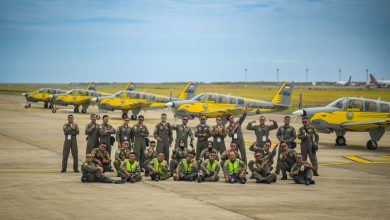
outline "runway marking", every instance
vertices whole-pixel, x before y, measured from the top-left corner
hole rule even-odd
[[[345,156],[345,158],[359,163],[368,164],[390,164],[390,162],[388,161],[373,161],[369,160],[356,156]]]
[[[331,162],[329,163],[319,163],[320,166],[327,166],[338,165],[349,164],[353,162]]]
[[[385,158],[390,159],[390,155],[386,155],[384,156],[380,156],[381,158]]]
[[[60,171],[58,170],[36,170],[20,169],[2,169],[1,168],[0,173],[60,173]]]

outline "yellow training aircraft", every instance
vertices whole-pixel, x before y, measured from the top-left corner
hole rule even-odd
[[[58,89],[48,88],[42,88],[34,92],[25,92],[21,94],[24,96],[25,96],[27,103],[25,106],[25,108],[30,108],[31,106],[31,102],[36,102],[34,103],[40,102],[44,102],[44,108],[51,108],[53,107],[50,102],[51,100],[51,95],[60,94],[64,94],[68,91]]]
[[[227,121],[226,116],[229,115],[238,115],[242,114],[247,106],[249,115],[273,112],[286,110],[291,106],[290,104],[292,92],[294,85],[289,86],[285,81],[278,90],[276,94],[271,101],[264,101],[234,96],[211,93],[203,93],[198,95],[190,100],[174,101],[167,103],[166,107],[171,107],[175,117],[181,117],[185,116],[191,118],[198,117],[203,115],[210,118],[222,117],[223,121]]]
[[[296,111],[292,114],[309,118],[310,123],[317,128],[318,131],[324,133],[336,133],[336,145],[341,146],[346,144],[346,140],[344,136],[347,131],[360,132],[369,132],[370,138],[366,145],[369,150],[374,150],[378,147],[377,143],[385,133],[385,129],[390,123],[390,102],[360,98],[350,97],[345,97],[337,100],[324,107],[310,108],[305,108]]]
[[[97,97],[101,96],[101,92],[96,92],[96,87],[94,83],[89,83],[86,89],[75,89],[71,90],[64,94],[55,94],[50,96],[51,100],[51,103],[53,103],[53,107],[52,112],[56,114],[56,109],[57,105],[64,106],[73,105],[74,107],[74,112],[77,113],[79,112],[79,106],[83,106],[81,112],[85,114],[91,102],[91,99]]]
[[[120,110],[123,112],[122,117],[128,117],[127,112],[132,111],[131,119],[134,121],[141,110],[154,109],[158,109],[165,108],[165,103],[175,100],[179,100],[191,98],[194,96],[197,87],[197,83],[190,83],[192,82],[186,84],[184,88],[177,98],[170,96],[171,97],[161,95],[141,92],[129,91],[120,91],[115,94],[111,96],[93,98],[92,101],[97,103],[99,107],[99,110],[105,110],[109,111]]]

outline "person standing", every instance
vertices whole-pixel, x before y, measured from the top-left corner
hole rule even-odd
[[[90,154],[91,152],[94,148],[98,148],[99,144],[99,125],[96,123],[97,119],[96,114],[91,114],[90,118],[91,122],[86,126],[85,133],[87,136],[87,141],[86,154]]]
[[[228,116],[229,124],[227,128],[226,129],[229,136],[230,137],[232,138],[232,142],[234,142],[237,144],[237,148],[240,152],[242,159],[246,165],[247,163],[246,151],[244,137],[242,131],[241,126],[245,119],[247,114],[247,106],[243,114],[238,121],[234,121],[234,116]]]
[[[213,141],[215,149],[222,155],[223,153],[226,149],[225,140],[224,140],[227,135],[225,125],[224,127],[222,119],[221,117],[217,117],[216,120],[216,125],[212,127],[211,134],[212,138],[213,136]]]
[[[315,127],[309,125],[309,121],[307,117],[303,117],[302,120],[303,126],[299,128],[298,137],[301,141],[301,151],[303,159],[303,161],[307,161],[307,157],[309,156],[311,164],[312,164],[313,168],[313,172],[314,176],[319,176],[318,171],[318,165],[316,153],[316,150],[314,146],[318,146],[319,138],[318,132],[317,131]]]
[[[74,172],[79,173],[78,166],[78,152],[77,139],[77,135],[79,135],[79,128],[77,124],[76,124],[74,120],[74,115],[70,114],[67,119],[68,121],[67,123],[63,125],[63,130],[65,137],[63,148],[62,168],[61,173],[65,173],[67,168],[67,163],[69,155],[70,150],[71,151],[73,159],[73,168]]]
[[[103,122],[100,126],[99,129],[100,143],[105,143],[108,154],[111,155],[112,144],[111,139],[111,135],[116,133],[114,128],[109,123],[109,117],[108,115],[104,115],[103,118]]]
[[[136,155],[136,160],[139,161],[140,165],[144,163],[144,152],[146,148],[146,142],[145,137],[146,139],[149,135],[149,132],[147,127],[144,124],[144,117],[143,115],[139,115],[138,120],[139,120],[137,124],[134,125],[132,129],[132,133],[134,134],[134,142],[133,147],[134,145],[134,151]]]
[[[161,113],[161,122],[156,125],[153,135],[156,140],[157,140],[157,144],[156,148],[157,154],[163,152],[167,161],[167,162],[169,166],[169,149],[171,146],[173,141],[172,128],[169,122],[167,122],[167,116],[164,112],[162,115]]]
[[[284,125],[278,128],[276,136],[279,141],[285,143],[289,149],[293,149],[296,147],[296,143],[294,141],[296,138],[296,132],[294,127],[293,127],[289,124],[291,119],[290,116],[285,116],[284,119]],[[278,157],[276,169],[275,173],[278,174],[280,173],[281,165],[280,160],[281,148],[279,148],[278,153]]]
[[[199,157],[203,149],[207,148],[208,139],[211,135],[211,130],[210,126],[206,124],[207,118],[206,116],[200,116],[199,121],[200,119],[200,124],[198,124],[195,128],[195,137],[197,137],[198,138],[196,148],[196,160],[199,160]]]
[[[182,124],[178,125],[174,125],[172,126],[172,130],[176,130],[176,139],[175,148],[179,147],[179,141],[183,140],[185,144],[185,147],[188,148],[188,138],[190,138],[190,144],[193,148],[193,145],[194,135],[190,127],[187,125],[188,121],[188,117],[184,116],[183,118],[182,116]]]
[[[255,133],[256,137],[257,147],[261,148],[263,147],[265,142],[269,139],[269,133],[270,131],[278,128],[278,125],[276,121],[274,120],[269,120],[274,123],[271,125],[265,125],[265,120],[266,120],[265,116],[260,116],[259,120],[260,124],[258,125],[253,125],[256,121],[249,122],[246,128],[248,129],[246,130],[253,130]]]

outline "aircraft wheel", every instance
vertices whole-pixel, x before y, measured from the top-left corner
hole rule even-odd
[[[56,109],[54,107],[52,110],[52,113],[56,113]]]
[[[78,107],[77,109],[76,107],[74,110],[74,113],[78,113],[79,111]]]
[[[100,118],[100,115],[96,115],[97,120],[101,119]]]
[[[127,118],[128,117],[127,113],[123,113],[122,115],[122,119]]]
[[[375,141],[369,140],[366,145],[369,150],[376,150],[378,146],[377,143],[377,141]]]
[[[28,107],[31,108],[31,104],[29,102]]]
[[[88,111],[86,109],[82,109],[81,112],[82,113],[84,114]]]
[[[27,103],[24,107],[25,107],[26,109],[30,107],[28,105]]]
[[[136,120],[137,118],[137,116],[136,115],[132,115],[131,118],[132,120]]]
[[[48,104],[46,102],[44,105],[45,110],[46,109],[48,108]]]
[[[345,137],[341,136],[338,136],[336,139],[336,146],[346,146],[346,141]]]
[[[51,105],[49,105],[49,109],[53,109],[53,106]]]

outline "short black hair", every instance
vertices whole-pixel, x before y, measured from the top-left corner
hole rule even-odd
[[[103,115],[103,119],[110,116],[107,115]]]
[[[291,119],[291,117],[287,115],[283,118],[287,118]]]
[[[144,119],[144,116],[143,115],[139,115],[138,118],[139,120],[140,118]]]
[[[95,116],[97,115],[93,113],[93,114],[90,115],[90,117]]]
[[[166,116],[168,115],[166,113],[162,113],[161,116],[165,115]]]
[[[134,152],[130,152],[130,155],[136,155],[136,153]]]
[[[308,120],[308,117],[307,116],[303,116],[302,119],[303,121],[304,119]]]
[[[73,117],[75,116],[73,114],[69,114],[68,117],[68,118]]]
[[[151,140],[149,144],[156,144],[156,141],[152,140],[152,142]]]

